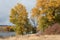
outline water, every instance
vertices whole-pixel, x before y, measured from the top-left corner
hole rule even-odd
[[[15,36],[15,32],[0,32],[0,37],[6,37],[11,36]]]

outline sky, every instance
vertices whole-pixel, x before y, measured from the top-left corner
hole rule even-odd
[[[12,25],[12,23],[10,23],[9,18],[9,16],[11,8],[12,8],[18,3],[19,3],[23,4],[26,8],[29,13],[34,6],[35,6],[36,2],[36,0],[0,0],[0,25]]]

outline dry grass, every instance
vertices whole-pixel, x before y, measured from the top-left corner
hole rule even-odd
[[[37,36],[34,34],[32,34],[30,35],[19,36],[13,37],[3,38],[5,39],[1,38],[0,39],[1,40],[60,40],[60,35],[43,35]]]

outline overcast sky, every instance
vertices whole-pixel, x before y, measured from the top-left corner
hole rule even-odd
[[[0,25],[11,25],[11,23],[9,21],[9,16],[11,8],[15,6],[17,3],[21,3],[27,7],[25,8],[29,11],[35,6],[36,0],[0,0]]]

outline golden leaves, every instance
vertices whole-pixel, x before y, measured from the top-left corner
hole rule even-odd
[[[37,8],[33,8],[31,13],[33,14],[30,16],[38,16],[40,14],[40,10]]]
[[[40,14],[46,14],[45,17],[46,15],[48,19],[51,20],[56,17],[53,16],[54,13],[53,12],[55,9],[56,8],[60,6],[60,0],[56,1],[58,0],[37,0],[37,2],[36,7],[39,8],[37,9],[42,8],[42,10],[40,10]]]
[[[37,0],[37,2],[36,6],[39,8],[43,7],[41,8],[46,7],[46,8],[49,7],[58,7],[60,4],[60,0],[56,1],[58,0]]]
[[[54,17],[58,15],[57,14],[59,15],[60,14],[60,10],[59,12],[60,8],[59,10],[60,6],[60,0],[37,0],[37,2],[36,7],[32,9],[32,17],[33,15],[35,19],[37,16],[38,24],[39,27],[43,26],[44,27],[52,24],[56,22],[56,18],[58,21],[57,17]],[[58,11],[57,9],[58,9],[59,9]],[[40,10],[40,8],[41,8],[41,9]],[[44,17],[44,18],[43,19],[43,17]]]
[[[15,7],[11,9],[10,20],[10,22],[16,25],[16,31],[15,29],[16,33],[21,34],[23,34],[25,30],[26,29],[28,29],[24,27],[26,27],[27,24],[28,26],[28,14],[25,8],[22,4],[16,4],[18,5],[14,6]]]
[[[13,8],[11,9],[10,20],[11,22],[16,24],[17,23],[23,23],[23,25],[26,21],[24,20],[27,20],[27,13],[25,8],[22,4],[18,4]]]

